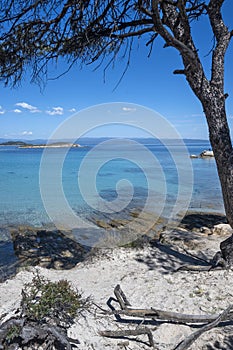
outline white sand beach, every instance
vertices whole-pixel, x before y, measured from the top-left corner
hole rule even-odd
[[[194,249],[183,241],[181,235],[177,242],[180,248],[176,251],[170,246],[160,244],[156,247],[147,245],[141,249],[125,248],[116,248],[112,250],[101,251],[97,256],[92,256],[86,261],[80,263],[73,269],[60,271],[35,267],[20,271],[15,277],[0,284],[0,316],[7,312],[8,316],[20,305],[21,291],[25,283],[31,281],[34,272],[38,269],[39,273],[53,281],[64,279],[71,281],[72,285],[82,292],[85,297],[91,296],[93,302],[106,310],[110,311],[107,302],[110,297],[114,297],[114,287],[119,284],[133,307],[138,308],[155,308],[189,314],[203,314],[220,313],[229,305],[233,303],[233,271],[229,270],[225,271],[195,272],[180,271],[175,272],[176,268],[187,263],[192,257],[186,254],[181,245],[190,252],[201,255],[200,251],[210,258],[219,248],[219,244],[225,237],[214,235],[208,236],[204,234],[198,242],[198,235],[194,235],[196,244]],[[84,315],[79,317],[69,331],[70,336],[79,340],[78,350],[94,349],[98,350],[107,349],[150,349],[147,335],[131,336],[126,339],[103,338],[98,332],[105,330],[120,330],[135,329],[141,325],[147,325],[152,331],[156,349],[163,350],[171,350],[185,337],[197,329],[186,325],[181,325],[164,322],[155,322],[136,318],[122,317],[122,321],[117,321],[113,315],[106,315],[94,304],[89,311],[85,311]],[[227,326],[214,329],[203,334],[189,349],[233,349],[233,326]],[[118,303],[113,302],[113,306],[117,309],[121,308]]]

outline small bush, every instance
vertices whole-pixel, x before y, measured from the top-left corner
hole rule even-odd
[[[15,315],[6,321],[0,322],[0,349],[22,349],[27,350],[38,349],[41,345],[43,349],[52,350],[57,349],[64,350],[71,347],[71,342],[77,344],[79,343],[77,339],[71,339],[67,334],[69,326],[74,322],[75,318],[81,314],[84,309],[90,309],[91,305],[90,298],[84,299],[79,291],[74,289],[67,280],[61,280],[56,282],[52,282],[42,277],[37,273],[30,284],[26,284],[22,292],[21,306],[18,315]]]
[[[81,312],[90,305],[89,298],[85,299],[83,298],[81,293],[73,289],[69,282],[66,280],[60,280],[57,282],[52,282],[37,274],[36,274],[30,284],[26,284],[22,294],[21,307],[23,316],[29,319],[40,323],[45,322],[65,326],[71,325],[79,312]]]

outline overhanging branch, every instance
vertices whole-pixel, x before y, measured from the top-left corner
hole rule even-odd
[[[195,64],[197,58],[194,52],[184,43],[178,39],[174,36],[170,34],[163,24],[160,15],[160,10],[159,6],[160,2],[159,0],[152,0],[152,7],[153,13],[152,18],[154,23],[155,31],[158,32],[161,37],[165,40],[166,44],[166,46],[171,46],[175,48],[183,55],[187,57]]]

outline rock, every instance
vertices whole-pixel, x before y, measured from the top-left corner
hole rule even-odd
[[[131,209],[130,216],[136,218],[139,216],[140,212],[140,210],[136,209],[132,210]]]
[[[226,224],[222,223],[224,224],[219,224],[214,226],[212,230],[212,233],[216,235],[220,235],[222,236],[227,235],[231,235],[233,232],[233,230],[229,224]]]
[[[51,257],[42,257],[40,260],[40,262],[44,263],[48,263],[49,261],[49,264],[52,260]]]
[[[98,227],[106,229],[110,229],[111,227],[111,225],[110,225],[106,222],[102,220],[96,219],[94,220],[96,221],[94,221]]]
[[[175,245],[182,248],[183,246],[184,248],[194,250],[201,249],[202,244],[202,240],[201,239],[203,236],[199,233],[192,232],[182,229],[183,230],[177,229],[174,230],[170,231],[163,231],[160,235],[159,239],[162,244],[171,245]]]
[[[109,221],[109,225],[114,228],[116,228],[123,227],[129,223],[129,220],[121,219],[113,219]]]
[[[43,257],[39,260],[38,265],[45,268],[46,268],[51,265],[52,261],[53,260],[49,257]]]
[[[200,232],[206,235],[212,235],[213,233],[213,232],[210,228],[203,226],[200,228]]]
[[[83,260],[87,250],[72,238],[69,233],[68,235],[58,230],[54,230],[38,229],[26,227],[20,227],[19,231],[15,228],[11,233],[15,254],[18,259],[18,264],[19,266],[39,265],[47,268],[64,269],[69,269],[75,266],[79,262]]]
[[[62,257],[69,258],[73,258],[74,256],[74,254],[69,250],[64,250],[61,254]]]
[[[183,218],[180,223],[180,227],[182,227],[188,230],[196,232],[201,232],[201,231],[203,227],[211,229],[216,225],[221,224],[227,224],[227,220],[225,216],[223,214],[209,213],[190,212],[192,211],[186,213],[186,214]]]
[[[63,263],[60,261],[55,261],[54,263],[54,267],[53,265],[54,269],[58,270],[62,270],[63,268]]]

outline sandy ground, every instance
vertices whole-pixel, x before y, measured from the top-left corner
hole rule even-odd
[[[233,271],[215,271],[196,273],[184,271],[175,272],[175,269],[181,265],[192,262],[192,258],[181,249],[175,251],[170,247],[161,244],[153,247],[148,245],[140,249],[118,248],[111,250],[102,251],[100,255],[92,257],[87,261],[79,264],[71,270],[59,271],[37,268],[41,274],[52,280],[67,279],[86,296],[91,296],[93,301],[104,309],[109,310],[107,302],[110,297],[114,297],[114,287],[119,284],[133,307],[138,308],[154,308],[192,314],[219,313],[233,302]],[[150,322],[140,319],[132,319],[125,317],[119,322],[111,315],[106,316],[94,304],[90,311],[79,317],[68,333],[71,337],[79,339],[78,349],[83,350],[94,349],[98,350],[107,349],[149,349],[147,335],[131,336],[126,339],[102,338],[98,332],[105,330],[118,330],[135,329],[139,326],[145,324],[150,328],[153,334],[156,349],[163,350],[172,350],[186,336],[198,328],[168,323]],[[0,284],[0,315],[11,312],[19,305],[21,297],[21,291],[25,283],[31,281],[35,267],[28,270],[21,271],[15,277]],[[206,332],[189,349],[233,349],[233,326],[229,325]],[[195,247],[195,255],[200,250],[208,257],[218,250],[219,243],[224,237],[213,236],[205,236]],[[114,307],[119,308],[118,304],[113,302]],[[185,248],[191,250],[188,244]]]

